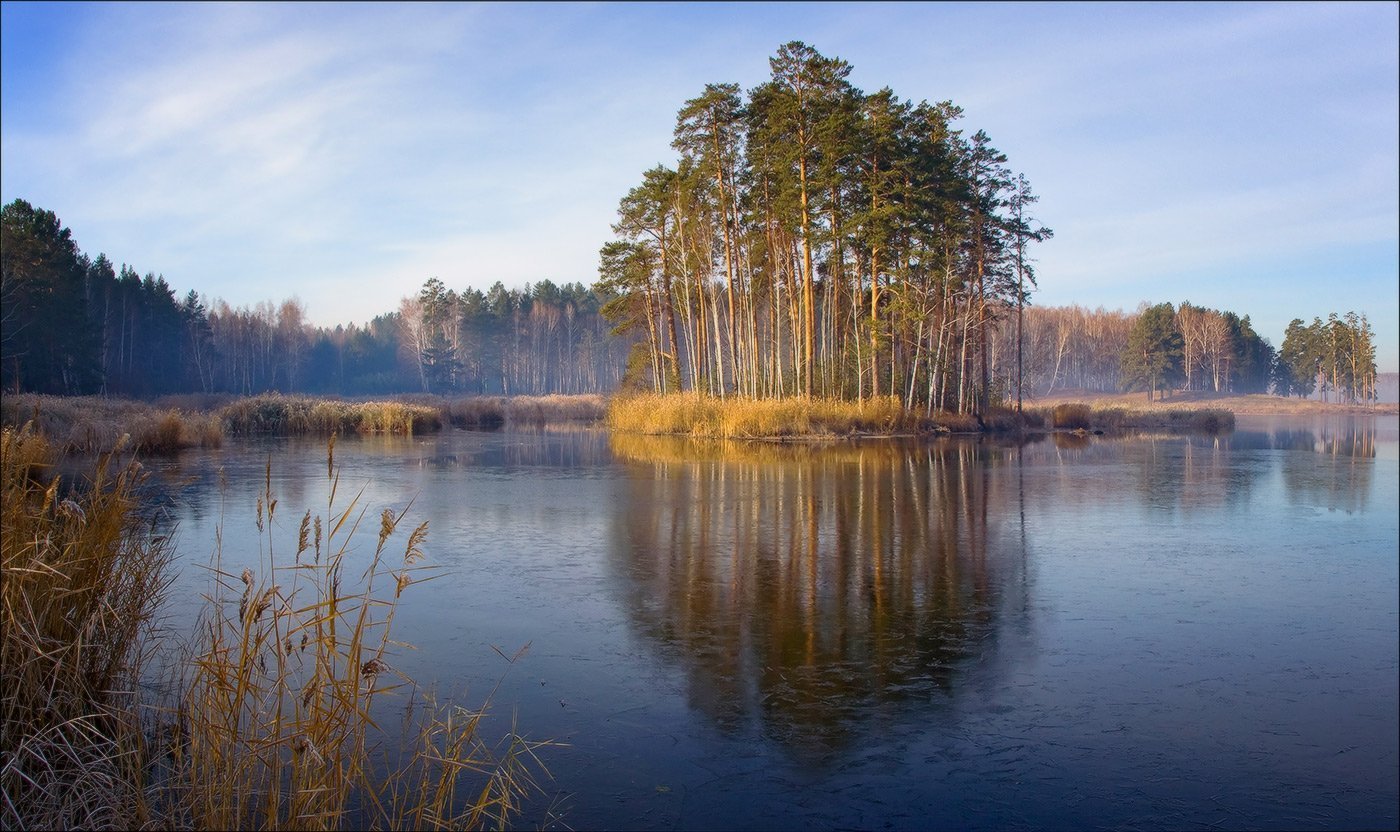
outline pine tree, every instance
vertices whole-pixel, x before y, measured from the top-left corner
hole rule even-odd
[[[1146,389],[1149,401],[1155,400],[1158,389],[1165,391],[1180,373],[1181,337],[1174,324],[1175,313],[1171,303],[1163,303],[1143,309],[1129,334],[1127,346],[1122,357],[1122,371],[1123,383],[1127,389]]]

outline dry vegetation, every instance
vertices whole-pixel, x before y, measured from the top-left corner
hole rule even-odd
[[[1227,411],[1240,415],[1275,415],[1349,413],[1400,413],[1400,406],[1394,403],[1382,404],[1354,404],[1320,401],[1264,394],[1235,395],[1198,392],[1175,392],[1166,398],[1148,403],[1144,393],[1111,394],[1080,391],[1064,391],[1034,400],[1027,399],[1027,405],[1045,408],[1066,403],[1086,403],[1098,409],[1117,408],[1136,411],[1191,410],[1213,409]]]
[[[1052,406],[1046,406],[1033,409],[1053,430],[1117,432],[1128,430],[1158,430],[1216,433],[1232,431],[1235,425],[1235,415],[1227,410],[1215,408],[1163,408],[1139,409],[1120,407],[1096,407],[1083,402],[1065,402]]]
[[[410,435],[438,430],[442,424],[442,415],[438,409],[425,405],[387,401],[353,402],[317,398],[269,394],[234,401],[217,411],[227,433],[238,435],[263,434],[313,434],[326,435],[356,433],[385,433]]]
[[[4,429],[0,436],[0,476],[3,488],[3,533],[0,537],[3,632],[0,649],[3,660],[3,719],[0,723],[0,828],[122,828],[143,817],[142,769],[143,745],[134,692],[145,654],[147,627],[167,584],[170,543],[137,517],[135,492],[141,476],[133,465],[113,472],[110,457],[99,462],[86,496],[67,497],[59,480],[49,476],[55,451],[35,432]]]
[[[148,625],[158,608],[171,555],[168,538],[140,519],[134,494],[142,474],[134,462],[110,475],[111,456],[101,460],[88,491],[66,498],[59,482],[45,477],[55,451],[34,431],[3,430],[3,639],[4,709],[0,735],[0,825],[7,829],[136,827],[289,829],[506,827],[542,772],[533,744],[513,734],[489,744],[477,733],[484,711],[421,704],[397,757],[371,756],[380,738],[370,716],[373,699],[394,691],[412,698],[418,689],[393,668],[392,622],[402,594],[420,575],[426,523],[402,537],[403,513],[380,515],[370,563],[346,568],[352,540],[364,515],[356,499],[338,507],[333,455],[326,466],[332,494],[323,516],[304,513],[289,564],[274,561],[271,528],[278,509],[269,471],[257,514],[265,563],[234,576],[219,570],[195,636],[171,667],[174,694],[159,702],[140,702],[135,692],[150,646]],[[143,727],[142,708],[159,715]]]
[[[601,395],[563,395],[461,398],[407,397],[402,401],[357,401],[273,394],[242,398],[219,395],[168,396],[151,403],[95,396],[67,397],[32,394],[6,394],[0,404],[0,423],[16,429],[28,424],[63,455],[100,454],[120,445],[138,454],[167,454],[194,447],[219,447],[225,435],[317,435],[393,433],[411,435],[439,430],[444,425],[473,428],[496,428],[506,425],[535,427],[598,422],[605,416],[605,401]]]
[[[936,432],[977,432],[978,426],[972,416],[938,413],[933,420],[904,409],[895,398],[868,399],[862,403],[830,399],[755,399],[740,397],[721,398],[687,393],[663,395],[643,394],[614,398],[608,409],[607,423],[613,430],[631,433],[677,435],[715,439],[794,438],[872,434],[907,434]]]
[[[1096,430],[1106,432],[1140,429],[1220,432],[1234,428],[1234,416],[1221,409],[1199,409],[1096,407],[1081,402],[1029,408],[1019,417],[1011,410],[998,409],[979,418],[968,414],[936,413],[932,419],[904,409],[895,398],[871,399],[862,403],[833,400],[719,398],[686,394],[659,395],[643,394],[614,399],[608,411],[608,425],[616,432],[712,439],[814,438],[871,435],[923,435],[947,433],[1007,433],[1050,430]]]
[[[261,576],[248,569],[236,576],[214,567],[218,590],[209,599],[175,713],[168,776],[176,788],[168,815],[185,828],[293,829],[376,828],[500,828],[510,823],[524,794],[537,788],[535,772],[543,770],[534,752],[538,745],[514,735],[492,747],[477,733],[484,711],[428,705],[419,709],[411,747],[387,764],[372,756],[377,733],[369,716],[374,699],[394,690],[412,697],[417,688],[394,668],[393,618],[404,591],[420,578],[427,522],[415,527],[398,547],[390,547],[405,517],[386,509],[378,519],[376,544],[368,564],[346,569],[351,542],[364,515],[356,497],[342,508],[335,504],[338,476],[328,454],[331,495],[325,516],[302,515],[291,563],[276,563],[269,553]],[[275,551],[271,528],[278,512],[269,465],[257,518],[266,553]]]
[[[128,400],[97,397],[67,397],[32,394],[6,394],[0,401],[0,424],[17,429],[29,423],[58,452],[64,454],[89,454],[109,451],[120,445],[139,454],[166,454],[193,447],[219,447],[225,434],[218,414],[164,407]]]
[[[539,396],[484,396],[442,400],[438,405],[448,423],[456,427],[495,428],[506,424],[537,427],[558,424],[599,422],[606,416],[606,404],[603,396],[595,394],[563,395],[556,394]]]

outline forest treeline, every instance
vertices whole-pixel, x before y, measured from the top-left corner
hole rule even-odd
[[[1037,196],[980,129],[969,136],[955,127],[963,113],[952,101],[913,104],[886,88],[867,94],[849,83],[850,64],[793,41],[770,59],[771,79],[741,96],[736,84],[710,84],[677,112],[673,146],[679,154],[674,167],[654,166],[619,202],[614,240],[601,248],[600,283],[613,298],[602,311],[638,340],[626,374],[630,383],[660,393],[681,389],[753,397],[814,396],[849,399],[894,395],[908,408],[972,413],[1058,389],[1175,389],[1308,394],[1312,380],[1352,400],[1375,396],[1374,348],[1368,323],[1354,314],[1290,330],[1282,362],[1245,316],[1190,305],[1151,307],[1136,313],[1028,308],[1036,277],[1030,248],[1054,235],[1030,214]]]
[[[163,277],[82,253],[54,213],[19,200],[3,207],[0,374],[4,390],[146,397],[177,392],[252,394],[271,391],[359,396],[398,393],[546,394],[646,390],[751,397],[898,398],[906,408],[971,413],[1064,389],[1113,390],[1314,393],[1358,402],[1376,398],[1375,335],[1363,314],[1294,320],[1278,350],[1254,331],[1249,316],[1182,303],[1146,305],[1134,312],[1029,306],[1036,278],[1031,248],[1053,236],[1031,213],[1038,197],[980,129],[969,136],[957,127],[963,111],[950,101],[912,103],[887,88],[867,94],[849,83],[850,64],[793,41],[770,59],[771,79],[742,95],[738,84],[709,84],[676,113],[674,166],[657,165],[620,199],[614,239],[602,245],[596,283],[452,290],[438,278],[367,323],[314,328],[297,298],[236,308],[190,291],[180,299]]]
[[[18,200],[1,208],[3,279],[0,289],[0,370],[5,390],[68,394],[98,393],[137,397],[186,392],[250,394],[272,391],[354,396],[412,392],[504,394],[578,393],[611,390],[619,383],[627,347],[608,335],[609,326],[598,313],[604,298],[579,283],[558,286],[547,280],[519,289],[447,290],[439,280],[429,280],[419,293],[364,325],[311,326],[303,303],[296,298],[239,308],[189,292],[179,299],[164,277],[113,264],[104,254],[88,258],[54,213]]]
[[[650,384],[650,344],[636,333],[612,334],[603,312],[629,302],[601,281],[593,287],[544,281],[522,289],[450,290],[437,278],[367,325],[311,326],[303,303],[295,299],[236,308],[190,291],[179,299],[164,278],[83,254],[54,214],[18,200],[1,208],[3,279],[0,309],[0,366],[5,390],[71,394],[98,393],[135,397],[194,392],[247,395],[271,391],[357,396],[399,393],[520,394],[611,392],[621,384],[629,355],[642,357],[642,371]],[[1059,391],[1190,390],[1306,396],[1315,393],[1344,402],[1376,399],[1375,335],[1364,313],[1292,321],[1278,350],[1253,330],[1249,316],[1182,303],[1145,306],[1133,312],[1078,307],[1024,307],[1021,329],[1025,395],[1042,396]],[[1014,322],[1002,321],[988,334],[987,357],[990,399],[1003,404],[1014,401],[1017,342]]]

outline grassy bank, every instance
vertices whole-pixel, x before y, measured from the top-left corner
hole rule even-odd
[[[607,409],[607,425],[615,431],[659,435],[679,435],[712,439],[790,438],[846,436],[866,434],[910,434],[936,432],[975,432],[979,428],[973,417],[953,414],[937,414],[932,421],[905,409],[893,397],[854,402],[828,399],[752,399],[740,397],[721,398],[688,394],[655,395],[647,394],[614,398]]]
[[[1164,430],[1168,431],[1218,433],[1232,431],[1235,425],[1235,416],[1231,411],[1217,408],[1158,408],[1140,409],[1121,407],[1100,407],[1081,402],[1067,402],[1031,409],[1044,424],[1055,430],[1079,430],[1115,433],[1130,430]]]
[[[331,399],[270,394],[233,401],[218,410],[218,417],[225,430],[232,435],[272,434],[277,435],[324,435],[358,433],[371,434],[385,433],[410,435],[435,431],[441,428],[443,421],[441,410],[432,406],[391,401],[351,402]]]
[[[0,424],[18,429],[29,423],[59,453],[69,455],[96,454],[120,447],[141,454],[170,454],[187,448],[220,447],[224,437],[253,435],[418,434],[436,431],[445,426],[492,429],[508,426],[537,427],[563,424],[596,423],[605,417],[605,401],[600,395],[568,395],[446,398],[425,396],[407,397],[401,401],[357,401],[273,394],[242,398],[220,395],[166,396],[152,403],[92,396],[66,397],[32,394],[6,394],[0,402]]]
[[[142,469],[132,462],[115,471],[110,456],[99,462],[88,490],[65,497],[61,483],[48,476],[56,451],[31,430],[0,432],[0,472],[3,476],[2,594],[3,722],[0,726],[0,828],[158,828],[182,829],[503,828],[514,822],[523,796],[538,788],[537,745],[514,735],[488,744],[478,731],[484,711],[432,705],[393,665],[401,644],[390,637],[396,609],[421,573],[427,523],[408,530],[403,513],[382,512],[368,556],[351,544],[365,513],[357,499],[300,514],[296,547],[274,562],[272,532],[279,511],[270,469],[258,501],[257,530],[266,562],[235,575],[214,564],[215,585],[191,640],[166,657],[173,682],[166,697],[142,702],[135,693],[152,648],[150,624],[158,614],[171,558],[171,538],[140,518],[135,497]],[[402,694],[411,703],[403,747],[388,756],[370,714],[375,697]],[[333,496],[339,479],[330,457],[326,470]]]
[[[1153,412],[1164,410],[1226,410],[1238,415],[1319,415],[1343,413],[1392,414],[1400,413],[1400,406],[1394,403],[1382,404],[1355,404],[1327,402],[1265,394],[1252,394],[1242,395],[1201,392],[1174,392],[1164,399],[1147,402],[1145,393],[1100,393],[1080,391],[1067,391],[1027,401],[1027,407],[1047,408],[1066,403],[1084,403],[1099,409],[1119,408],[1129,410]]]
[[[871,435],[924,435],[942,433],[1000,433],[1085,430],[1109,433],[1140,429],[1219,432],[1234,429],[1234,416],[1222,409],[1194,409],[1095,407],[1080,402],[1028,408],[1020,418],[1012,411],[999,409],[983,415],[936,413],[932,419],[904,409],[896,399],[888,398],[855,402],[824,399],[757,400],[735,397],[724,399],[689,394],[621,396],[609,405],[607,423],[616,432],[652,435],[672,435],[708,439],[820,438]]]
[[[144,454],[165,454],[196,447],[220,447],[225,432],[219,414],[193,411],[127,400],[96,397],[66,397],[32,394],[6,394],[0,401],[0,424],[16,430],[30,423],[56,452],[70,455],[106,452],[118,447]]]

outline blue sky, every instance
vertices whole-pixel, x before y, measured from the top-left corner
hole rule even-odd
[[[1382,372],[1400,365],[1400,9],[1396,4],[392,4],[4,4],[0,8],[0,200],[21,198],[56,212],[86,252],[165,276],[181,295],[190,289],[240,305],[299,296],[317,324],[367,321],[436,276],[453,288],[592,280],[619,198],[655,163],[675,163],[671,142],[676,110],[710,82],[762,83],[778,45],[797,39],[853,64],[852,82],[870,93],[887,84],[906,99],[951,100],[965,109],[964,130],[984,129],[1041,196],[1036,215],[1057,234],[1039,249],[1040,303],[1133,309],[1142,301],[1189,302],[1246,314],[1277,347],[1289,319],[1365,311],[1377,331]]]

